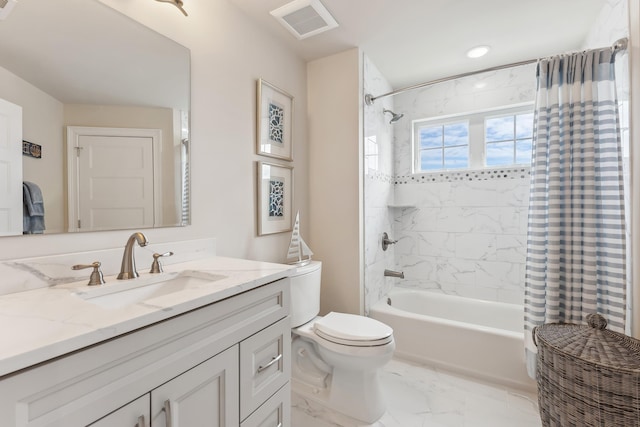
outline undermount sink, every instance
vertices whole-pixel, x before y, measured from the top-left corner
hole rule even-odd
[[[162,296],[203,285],[226,278],[226,276],[213,274],[197,271],[185,271],[181,272],[163,273],[156,276],[150,276],[127,280],[84,289],[73,294],[91,303],[104,308],[118,308],[146,301]]]

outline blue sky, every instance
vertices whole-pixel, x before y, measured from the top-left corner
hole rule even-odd
[[[525,164],[530,162],[531,140],[533,129],[533,113],[511,115],[486,119],[485,123],[486,161],[487,166],[508,165],[514,163],[514,146],[515,148],[515,164]],[[468,122],[464,121],[445,125],[425,126],[419,130],[420,144],[420,161],[421,169],[426,171],[432,170],[464,168],[469,167],[469,137]]]

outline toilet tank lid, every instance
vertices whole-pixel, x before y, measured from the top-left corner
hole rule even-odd
[[[314,324],[314,328],[327,335],[345,340],[354,341],[371,341],[384,339],[390,337],[393,333],[393,329],[387,325],[374,319],[362,316],[343,313],[331,312],[319,319]]]
[[[297,267],[293,273],[292,272],[291,276],[298,276],[310,273],[318,270],[322,265],[321,261],[311,261],[310,263],[303,266]]]

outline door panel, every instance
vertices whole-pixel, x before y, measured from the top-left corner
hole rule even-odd
[[[22,212],[22,108],[16,105],[0,99],[0,236],[22,234],[23,229]]]
[[[152,407],[152,427],[168,427],[167,418],[171,419],[170,427],[230,427],[239,425],[239,391],[238,344],[215,356],[152,391],[151,395]]]
[[[78,139],[79,148],[78,159],[78,208],[80,224],[79,228],[84,231],[131,228],[148,228],[154,226],[153,139],[148,137],[106,136],[81,135]]]

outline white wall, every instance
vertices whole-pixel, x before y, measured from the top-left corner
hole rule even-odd
[[[310,245],[315,254],[314,258],[323,261],[321,304],[321,312],[336,311],[351,313],[362,313],[363,254],[362,221],[362,131],[362,61],[359,49],[353,49],[311,62],[308,66],[309,155],[312,160],[310,167],[310,182],[311,240]]]
[[[61,232],[64,228],[66,223],[64,215],[65,205],[64,201],[63,160],[64,156],[62,127],[63,119],[63,105],[56,99],[0,66],[0,98],[21,106],[23,114],[23,139],[42,146],[42,158],[39,159],[23,156],[23,176],[24,180],[33,182],[41,188],[44,200],[46,233],[54,233]],[[0,248],[6,246],[0,242]]]
[[[261,237],[256,236],[256,160],[263,159],[255,154],[255,117],[256,79],[263,78],[293,95],[296,101],[294,120],[295,209],[300,209],[303,218],[309,207],[307,170],[309,164],[306,137],[306,64],[250,20],[233,5],[226,1],[192,0],[186,6],[190,17],[185,17],[173,6],[148,0],[103,0],[107,4],[191,49],[192,59],[192,194],[192,225],[188,227],[144,230],[152,243],[203,237],[217,237],[218,254],[230,256],[272,261],[284,261],[289,240],[287,233]],[[8,259],[124,246],[129,231],[4,238],[0,241],[0,259]],[[308,235],[308,222],[302,225],[302,235]],[[307,238],[308,243],[313,247],[313,238]]]

